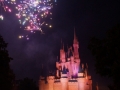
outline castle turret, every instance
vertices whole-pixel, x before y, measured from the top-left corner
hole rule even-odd
[[[59,78],[59,64],[58,55],[57,57],[56,68],[56,77]]]
[[[65,59],[65,53],[64,48],[64,44],[62,44],[62,48],[60,50],[60,60]],[[61,41],[61,43],[62,43],[62,42]]]
[[[68,90],[68,77],[67,72],[68,72],[67,68],[67,64],[65,60],[63,58],[62,61],[61,66],[62,64],[61,76],[60,80],[61,84],[61,89],[64,90]]]
[[[40,76],[39,83],[39,90],[44,90],[45,86],[45,78],[42,76]]]
[[[54,90],[54,76],[48,76],[47,78],[48,86],[48,90]]]
[[[39,90],[44,90],[45,85],[44,87],[45,83],[45,79],[44,74],[44,67],[42,63],[41,68],[41,73],[39,81],[39,87],[40,85]]]
[[[64,90],[68,90],[68,78],[62,78],[60,79],[61,85],[61,89]]]
[[[73,51],[71,46],[69,49],[68,47],[68,50],[66,54],[67,58],[66,57],[67,60],[67,65],[69,70],[70,68],[70,59],[73,55]]]
[[[59,77],[59,70],[56,70],[56,75],[58,79]]]

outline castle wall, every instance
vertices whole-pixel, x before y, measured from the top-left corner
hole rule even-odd
[[[62,78],[61,77],[60,82],[52,82],[55,80],[50,80],[47,84],[43,81],[41,80],[39,84],[39,90],[92,90],[92,80],[91,80],[84,78],[79,78],[78,77],[77,82],[70,82],[69,83],[68,78]]]
[[[54,90],[54,76],[49,76],[48,78],[47,76],[48,86],[48,90]]]
[[[49,85],[48,84],[44,84],[44,90],[49,90]]]
[[[59,82],[55,83],[54,84],[54,90],[61,90],[62,88],[61,87],[61,83]]]
[[[53,84],[54,85],[52,82],[51,85],[49,82],[48,86],[49,90],[54,90]]]
[[[78,90],[78,82],[69,82],[68,85],[68,90]]]
[[[85,78],[78,78],[78,90],[86,90],[87,79]]]

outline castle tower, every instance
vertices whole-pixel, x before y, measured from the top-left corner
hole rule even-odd
[[[45,84],[44,86],[45,82],[44,71],[44,65],[42,63],[41,70],[41,75],[39,81],[39,86],[40,86],[39,90],[44,90],[45,86]]]
[[[61,40],[61,46],[62,46],[60,50],[60,60],[65,59],[65,56],[64,45]]]
[[[74,57],[75,59],[79,59],[79,50],[78,52],[79,47],[79,43],[76,36],[75,29],[74,32],[74,38],[73,43],[74,53]]]
[[[84,69],[84,65],[82,63],[82,66],[81,71],[79,68],[78,77],[78,90],[85,90],[85,80],[83,71]]]
[[[59,64],[58,55],[57,57],[56,68],[57,69],[56,72],[56,77],[59,78],[59,72],[60,68]]]
[[[79,78],[83,77],[84,75],[83,70],[79,65],[78,77]]]
[[[40,86],[39,90],[44,90],[45,86],[45,78],[42,76],[40,76],[39,83],[39,88]]]
[[[68,78],[62,78],[60,79],[61,85],[61,90],[68,90]]]
[[[48,76],[47,78],[48,86],[48,90],[54,90],[54,76]]]
[[[63,64],[63,66],[61,67],[63,67],[61,71],[61,76],[60,80],[61,84],[61,89],[64,90],[68,90],[68,74],[67,76],[68,71],[66,67],[65,68],[65,64]]]

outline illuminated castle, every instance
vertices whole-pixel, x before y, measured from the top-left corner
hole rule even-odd
[[[39,85],[39,90],[92,90],[92,82],[91,77],[92,76],[88,75],[88,68],[87,63],[85,67],[84,68],[84,64],[80,64],[79,49],[78,51],[79,47],[79,43],[76,36],[75,32],[74,30],[74,34],[73,47],[68,48],[68,50],[66,53],[64,50],[64,45],[60,51],[60,61],[59,59],[56,63],[56,69],[57,67],[56,74],[57,75],[53,75],[47,76],[46,81],[45,78],[42,76],[40,76]]]

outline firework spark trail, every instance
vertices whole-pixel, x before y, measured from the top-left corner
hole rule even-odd
[[[0,10],[1,8],[0,13],[0,19],[3,20],[4,18],[2,14],[2,12],[3,10],[9,12],[13,11],[8,7],[7,3],[10,4],[16,4],[16,1],[14,0],[0,0]]]

